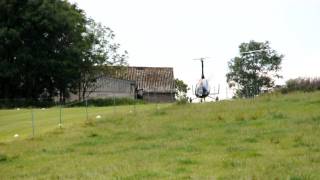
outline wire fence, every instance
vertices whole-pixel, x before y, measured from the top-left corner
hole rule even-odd
[[[128,117],[137,115],[141,115],[143,118],[143,113],[160,113],[162,107],[169,104],[161,102],[175,102],[175,97],[171,95],[166,97],[159,96],[149,93],[143,95],[146,101],[135,98],[118,98],[114,95],[108,99],[100,99],[90,98],[80,101],[68,102],[34,101],[23,99],[13,99],[15,100],[0,99],[0,126],[0,142],[11,141],[16,139],[37,137],[46,132],[51,131],[54,129],[66,129],[76,123],[90,123],[101,119],[117,117]],[[230,96],[230,89],[226,88],[226,97]]]
[[[18,103],[16,106],[0,110],[0,142],[4,142],[24,138],[32,138],[40,136],[47,132],[57,129],[64,130],[78,123],[91,123],[107,118],[120,117],[128,117],[143,113],[158,112],[162,106],[166,106],[170,103],[161,103],[161,99],[155,100],[151,103],[147,103],[137,99],[126,100],[113,97],[109,100],[104,101],[108,106],[103,106],[103,100],[93,99],[88,99],[81,101],[62,103],[57,102],[52,106],[48,106],[45,104],[42,108],[38,102],[27,102],[35,105],[22,106]],[[20,99],[22,104],[23,99]],[[0,100],[2,103],[5,100]],[[155,104],[153,105],[146,105],[148,104]],[[112,101],[111,105],[109,101]]]

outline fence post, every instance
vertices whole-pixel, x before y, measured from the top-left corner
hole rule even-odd
[[[85,99],[86,113],[86,120],[87,122],[89,118],[88,115],[88,105],[87,98]]]
[[[137,94],[135,93],[133,101],[135,102],[133,102],[134,104],[134,110],[133,112],[135,115],[136,111],[136,100]]]
[[[33,107],[31,105],[31,109],[32,123],[32,137],[34,137],[35,133],[35,128],[34,115]]]
[[[60,108],[59,114],[60,118],[59,119],[59,126],[61,130],[62,126],[62,105],[60,101],[60,105],[59,110]]]
[[[113,112],[115,115],[116,111],[115,107],[116,109],[115,105],[116,103],[115,100],[116,102],[115,98],[115,94],[113,92]]]
[[[154,89],[154,97],[156,105],[156,111],[158,114],[159,107],[158,102],[158,98],[155,92],[157,91]]]

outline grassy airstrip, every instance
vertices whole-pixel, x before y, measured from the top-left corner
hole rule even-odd
[[[153,179],[290,179],[294,180],[303,179],[320,179],[320,92],[314,93],[297,93],[286,95],[274,94],[248,100],[223,101],[216,103],[190,104],[183,105],[169,104],[163,104],[158,107],[154,104],[147,105],[129,106],[99,108],[89,107],[89,121],[86,121],[86,116],[84,108],[77,108],[63,109],[63,128],[59,129],[59,108],[53,108],[45,110],[35,109],[35,137],[31,138],[32,133],[30,109],[14,110],[0,110],[0,179]],[[102,119],[94,119],[97,114],[102,115]],[[20,134],[19,138],[14,138],[13,134]]]

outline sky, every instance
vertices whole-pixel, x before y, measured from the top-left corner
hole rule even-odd
[[[86,12],[86,15],[111,28],[116,34],[115,41],[120,43],[122,48],[129,52],[129,65],[136,66],[174,67],[174,76],[184,81],[192,88],[201,77],[201,67],[199,62],[192,59],[203,57],[210,57],[205,63],[205,75],[209,80],[212,89],[220,84],[221,96],[230,96],[230,92],[226,90],[227,85],[225,76],[228,71],[227,62],[239,54],[238,46],[242,43],[252,40],[264,42],[269,41],[272,49],[285,56],[282,63],[282,71],[283,79],[275,81],[279,85],[291,78],[304,77],[320,77],[320,0],[314,0],[133,0],[68,0],[72,3],[75,3]]]

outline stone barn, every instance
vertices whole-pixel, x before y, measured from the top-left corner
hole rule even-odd
[[[114,74],[110,77],[102,77],[98,79],[96,89],[92,92],[90,94],[89,98],[99,98],[122,97],[142,99],[148,102],[171,102],[175,101],[175,84],[174,77],[173,68],[167,67],[125,67],[120,70],[116,70]]]
[[[96,99],[103,98],[118,97],[122,98],[126,97],[127,98],[133,98],[135,97],[136,89],[135,91],[136,87],[135,81],[126,80],[113,78],[109,77],[102,77],[97,80],[96,87],[90,94],[89,97],[92,98],[98,98]]]
[[[173,68],[167,67],[128,67],[123,74],[124,74],[123,78],[131,81],[135,81],[136,85],[136,90],[137,98],[141,98],[148,102],[171,102],[175,101],[175,84],[174,77]]]

